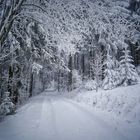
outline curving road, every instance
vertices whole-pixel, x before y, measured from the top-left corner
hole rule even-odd
[[[1,123],[0,124],[0,140],[126,140],[126,138],[116,130],[115,130],[113,126],[106,122],[103,118],[104,116],[99,115],[93,110],[88,107],[84,106],[86,107],[81,106],[77,103],[68,99],[60,97],[61,96],[56,96],[49,94],[44,93],[31,99],[30,102],[20,108],[15,115],[7,117],[5,121]]]

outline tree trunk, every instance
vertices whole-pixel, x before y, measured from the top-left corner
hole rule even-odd
[[[33,73],[31,73],[30,84],[29,93],[29,97],[32,97],[33,93],[33,89],[34,77]]]

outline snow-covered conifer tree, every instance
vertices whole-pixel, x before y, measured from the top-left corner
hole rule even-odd
[[[96,91],[98,91],[98,89],[100,86],[100,85],[102,78],[102,72],[103,64],[102,59],[103,61],[103,56],[101,50],[96,48],[94,49],[96,49],[95,52],[95,57],[94,57],[92,69],[93,73],[96,86]]]
[[[110,45],[108,45],[106,59],[104,63],[104,70],[105,68],[104,73],[104,79],[102,85],[103,88],[106,89],[111,89],[117,86],[120,82],[119,68],[118,61],[117,62],[116,58],[111,55],[111,50]]]
[[[121,65],[121,69],[122,81],[125,86],[128,85],[134,84],[137,83],[138,79],[138,75],[135,67],[133,64],[133,59],[130,53],[131,53],[129,49],[127,48],[129,47],[125,47],[122,52],[123,52],[123,55],[121,57],[121,62],[120,60]]]
[[[104,79],[102,85],[104,89],[112,89],[113,83],[113,60],[110,54],[110,46],[108,46],[106,58],[104,65],[105,67],[104,75]]]

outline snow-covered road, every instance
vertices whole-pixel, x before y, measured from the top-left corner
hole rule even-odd
[[[126,138],[115,129],[111,122],[109,123],[106,122],[103,116],[92,110],[92,108],[82,106],[75,102],[65,98],[59,97],[61,96],[56,96],[49,94],[44,93],[40,95],[32,98],[29,103],[28,103],[20,108],[15,115],[7,117],[5,121],[1,123],[0,124],[0,140],[126,140]]]

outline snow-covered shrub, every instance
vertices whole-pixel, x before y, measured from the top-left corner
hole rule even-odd
[[[90,90],[96,90],[96,85],[97,87],[96,83],[97,84],[94,80],[89,80],[85,83],[84,87],[85,89]]]
[[[12,114],[15,110],[15,105],[14,105],[9,97],[9,92],[6,92],[4,95],[3,100],[0,106],[0,115],[5,115]]]
[[[73,88],[76,89],[74,88],[79,88],[82,84],[82,79],[77,70],[73,70],[72,74],[73,72]]]

